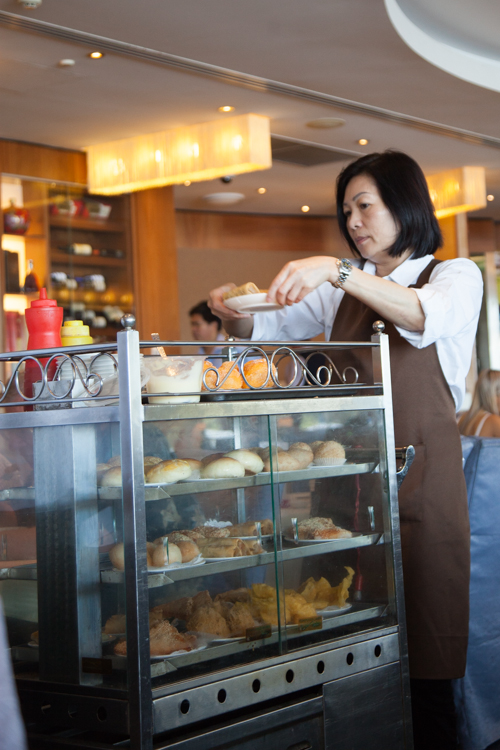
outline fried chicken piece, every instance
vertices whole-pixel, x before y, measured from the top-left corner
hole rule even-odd
[[[217,610],[214,606],[202,606],[195,611],[187,622],[187,628],[191,631],[196,631],[204,633],[209,633],[224,638],[230,636],[230,631],[227,623],[225,619]]]

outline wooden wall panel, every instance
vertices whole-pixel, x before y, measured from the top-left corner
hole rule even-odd
[[[443,239],[444,243],[442,248],[436,252],[435,257],[440,260],[449,260],[457,257],[457,237],[455,216],[451,216],[439,220],[439,224],[443,235]]]
[[[71,182],[86,185],[87,179],[86,156],[85,152],[71,151],[26,143],[0,139],[0,172],[20,176],[39,178],[56,181]]]
[[[350,254],[340,235],[336,219],[327,217],[284,216],[225,213],[182,210],[176,212],[177,246],[201,250],[249,250],[298,252],[335,255],[343,255]]]
[[[469,250],[471,256],[484,254],[496,250],[496,227],[494,221],[490,219],[468,219],[468,226]]]
[[[152,332],[159,332],[161,339],[174,340],[179,338],[179,311],[177,273],[177,256],[175,230],[175,217],[172,187],[166,187],[139,191],[131,195],[132,240],[134,287],[137,327],[143,340],[149,339]]]

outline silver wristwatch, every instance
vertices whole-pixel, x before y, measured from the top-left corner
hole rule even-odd
[[[343,259],[337,260],[337,264],[339,275],[338,279],[333,285],[338,288],[341,288],[347,279],[350,275],[352,271],[353,266],[350,260],[346,258],[341,258]]]

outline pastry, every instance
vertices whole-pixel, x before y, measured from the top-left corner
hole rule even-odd
[[[156,464],[161,462],[162,460],[161,458],[153,456],[145,456],[144,459],[144,466],[152,466]]]
[[[124,543],[118,543],[111,548],[108,553],[110,559],[112,563],[113,567],[119,570],[124,570],[125,567],[124,562]]]
[[[203,467],[200,472],[200,476],[202,479],[213,478],[234,478],[243,477],[245,474],[245,468],[240,462],[232,458],[226,458],[228,457],[218,459]]]
[[[345,451],[342,445],[335,441],[325,441],[322,445],[318,446],[314,453],[314,464],[327,466],[342,463],[345,461]]]
[[[244,382],[243,384],[243,388],[260,388],[264,386],[269,388],[274,386],[275,384],[271,375],[271,366],[265,358],[248,360],[243,366],[243,373],[249,385]],[[277,370],[274,364],[272,364],[272,373],[275,379],[278,380],[278,375]]]
[[[150,650],[151,656],[155,656],[168,655],[176,651],[189,651],[196,647],[196,636],[181,634],[167,619],[157,623],[150,628]],[[116,655],[126,655],[127,651],[126,644],[126,639],[117,643],[114,649]]]
[[[211,361],[205,360],[203,364],[202,389],[204,391],[211,389],[212,390],[216,388],[217,380],[217,369]],[[206,371],[211,370],[208,372]]]
[[[214,453],[206,456],[202,459],[201,460],[201,466],[202,468],[213,462],[218,459],[224,457],[224,453]]]
[[[250,594],[247,588],[238,588],[240,589],[229,590],[229,591],[217,594],[214,601],[226,601],[232,603],[241,602],[248,603],[250,600]]]
[[[256,474],[262,471],[264,466],[263,460],[254,452],[243,449],[236,449],[225,454],[225,457],[232,458],[240,462],[244,467],[246,471],[251,473]]]
[[[109,459],[107,463],[109,467],[120,466],[121,464],[121,457],[120,455],[116,455]]]
[[[195,631],[205,633],[209,633],[221,637],[230,637],[230,631],[227,623],[225,619],[213,605],[199,607],[190,617],[187,622],[187,627],[189,631]]]
[[[122,634],[126,632],[126,614],[115,614],[110,617],[106,622],[103,628],[103,633],[108,634]]]
[[[348,538],[352,537],[352,532],[348,530],[335,526],[334,528],[328,529],[318,529],[313,532],[313,539],[325,539],[323,540],[333,539]]]
[[[103,476],[110,468],[111,467],[107,464],[100,463],[96,465],[97,480],[97,484],[100,485],[101,484],[101,480]]]
[[[243,389],[244,382],[238,367],[233,361],[226,361],[218,368],[219,382],[217,388],[220,390],[224,390]],[[222,382],[229,371],[231,371],[226,380]],[[211,374],[208,372],[207,377]]]
[[[121,468],[119,465],[108,469],[101,477],[100,484],[104,487],[122,487],[122,475]]]
[[[228,558],[245,556],[249,554],[243,541],[239,539],[200,539],[198,542],[202,556],[207,559],[220,558]]]
[[[152,611],[160,616],[164,619],[175,619],[186,620],[191,614],[193,607],[193,601],[192,597],[184,597],[156,606]]]
[[[313,535],[316,530],[331,529],[336,528],[331,518],[313,517],[298,522],[298,536],[302,539],[310,539],[314,538]]]
[[[223,301],[224,301],[233,297],[246,295],[251,294],[256,294],[260,293],[259,288],[252,282],[248,282],[244,284],[233,288],[223,293],[222,297]]]
[[[190,537],[182,531],[175,531],[167,535],[168,540],[177,545],[180,541],[191,541]],[[155,545],[161,542],[164,537],[160,537],[154,541]]]
[[[191,468],[187,462],[179,459],[173,459],[171,460],[163,461],[149,468],[146,474],[146,479],[148,483],[156,483],[165,484],[174,483],[183,479],[188,479],[191,475]]]
[[[291,445],[288,451],[288,454],[294,457],[298,461],[300,465],[300,469],[304,469],[308,467],[313,461],[314,455],[313,451],[307,443],[299,442]]]
[[[226,527],[220,528],[216,526],[205,525],[200,527],[195,527],[194,532],[198,532],[205,538],[227,538],[231,535],[230,531],[230,527]]]
[[[270,519],[262,519],[260,520],[261,528],[261,533],[264,535],[274,534],[274,528],[273,521]]]
[[[247,555],[255,555],[260,554],[264,552],[264,550],[260,543],[256,540],[242,540],[245,546],[247,551]]]
[[[245,636],[246,630],[255,626],[255,622],[248,604],[241,602],[236,602],[229,610],[225,618],[229,628],[231,636],[237,637],[241,637]]]
[[[294,471],[300,469],[300,463],[294,456],[284,451],[279,450],[277,453],[273,453],[273,471]],[[264,471],[270,472],[271,468],[271,456],[264,460]]]
[[[182,563],[190,562],[200,554],[200,551],[196,543],[188,537],[186,537],[178,532],[174,532],[166,537],[161,537],[155,540],[155,544],[163,544],[163,539],[167,538],[169,542],[169,550],[171,546],[176,546],[181,551]]]
[[[168,547],[162,543],[155,546],[152,555],[152,563],[153,567],[163,567],[167,565],[183,563],[180,547],[173,543],[168,543]]]
[[[190,465],[191,470],[191,474],[189,477],[190,480],[196,480],[200,478],[201,461],[195,459],[189,458],[181,459]]]

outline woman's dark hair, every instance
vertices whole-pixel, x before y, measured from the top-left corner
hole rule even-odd
[[[222,323],[219,317],[215,316],[212,312],[207,303],[207,301],[201,301],[196,305],[192,307],[189,311],[189,316],[199,315],[208,323],[217,322],[218,331],[222,329]]]
[[[406,153],[389,150],[382,153],[373,153],[362,157],[348,165],[340,174],[337,180],[337,215],[340,229],[354,255],[361,256],[347,229],[347,220],[343,208],[347,186],[354,177],[364,175],[371,177],[375,182],[383,202],[389,210],[400,229],[397,239],[387,251],[390,256],[397,257],[409,249],[413,250],[412,258],[419,258],[434,253],[443,243],[441,231],[436,217],[425,177],[419,165]]]

